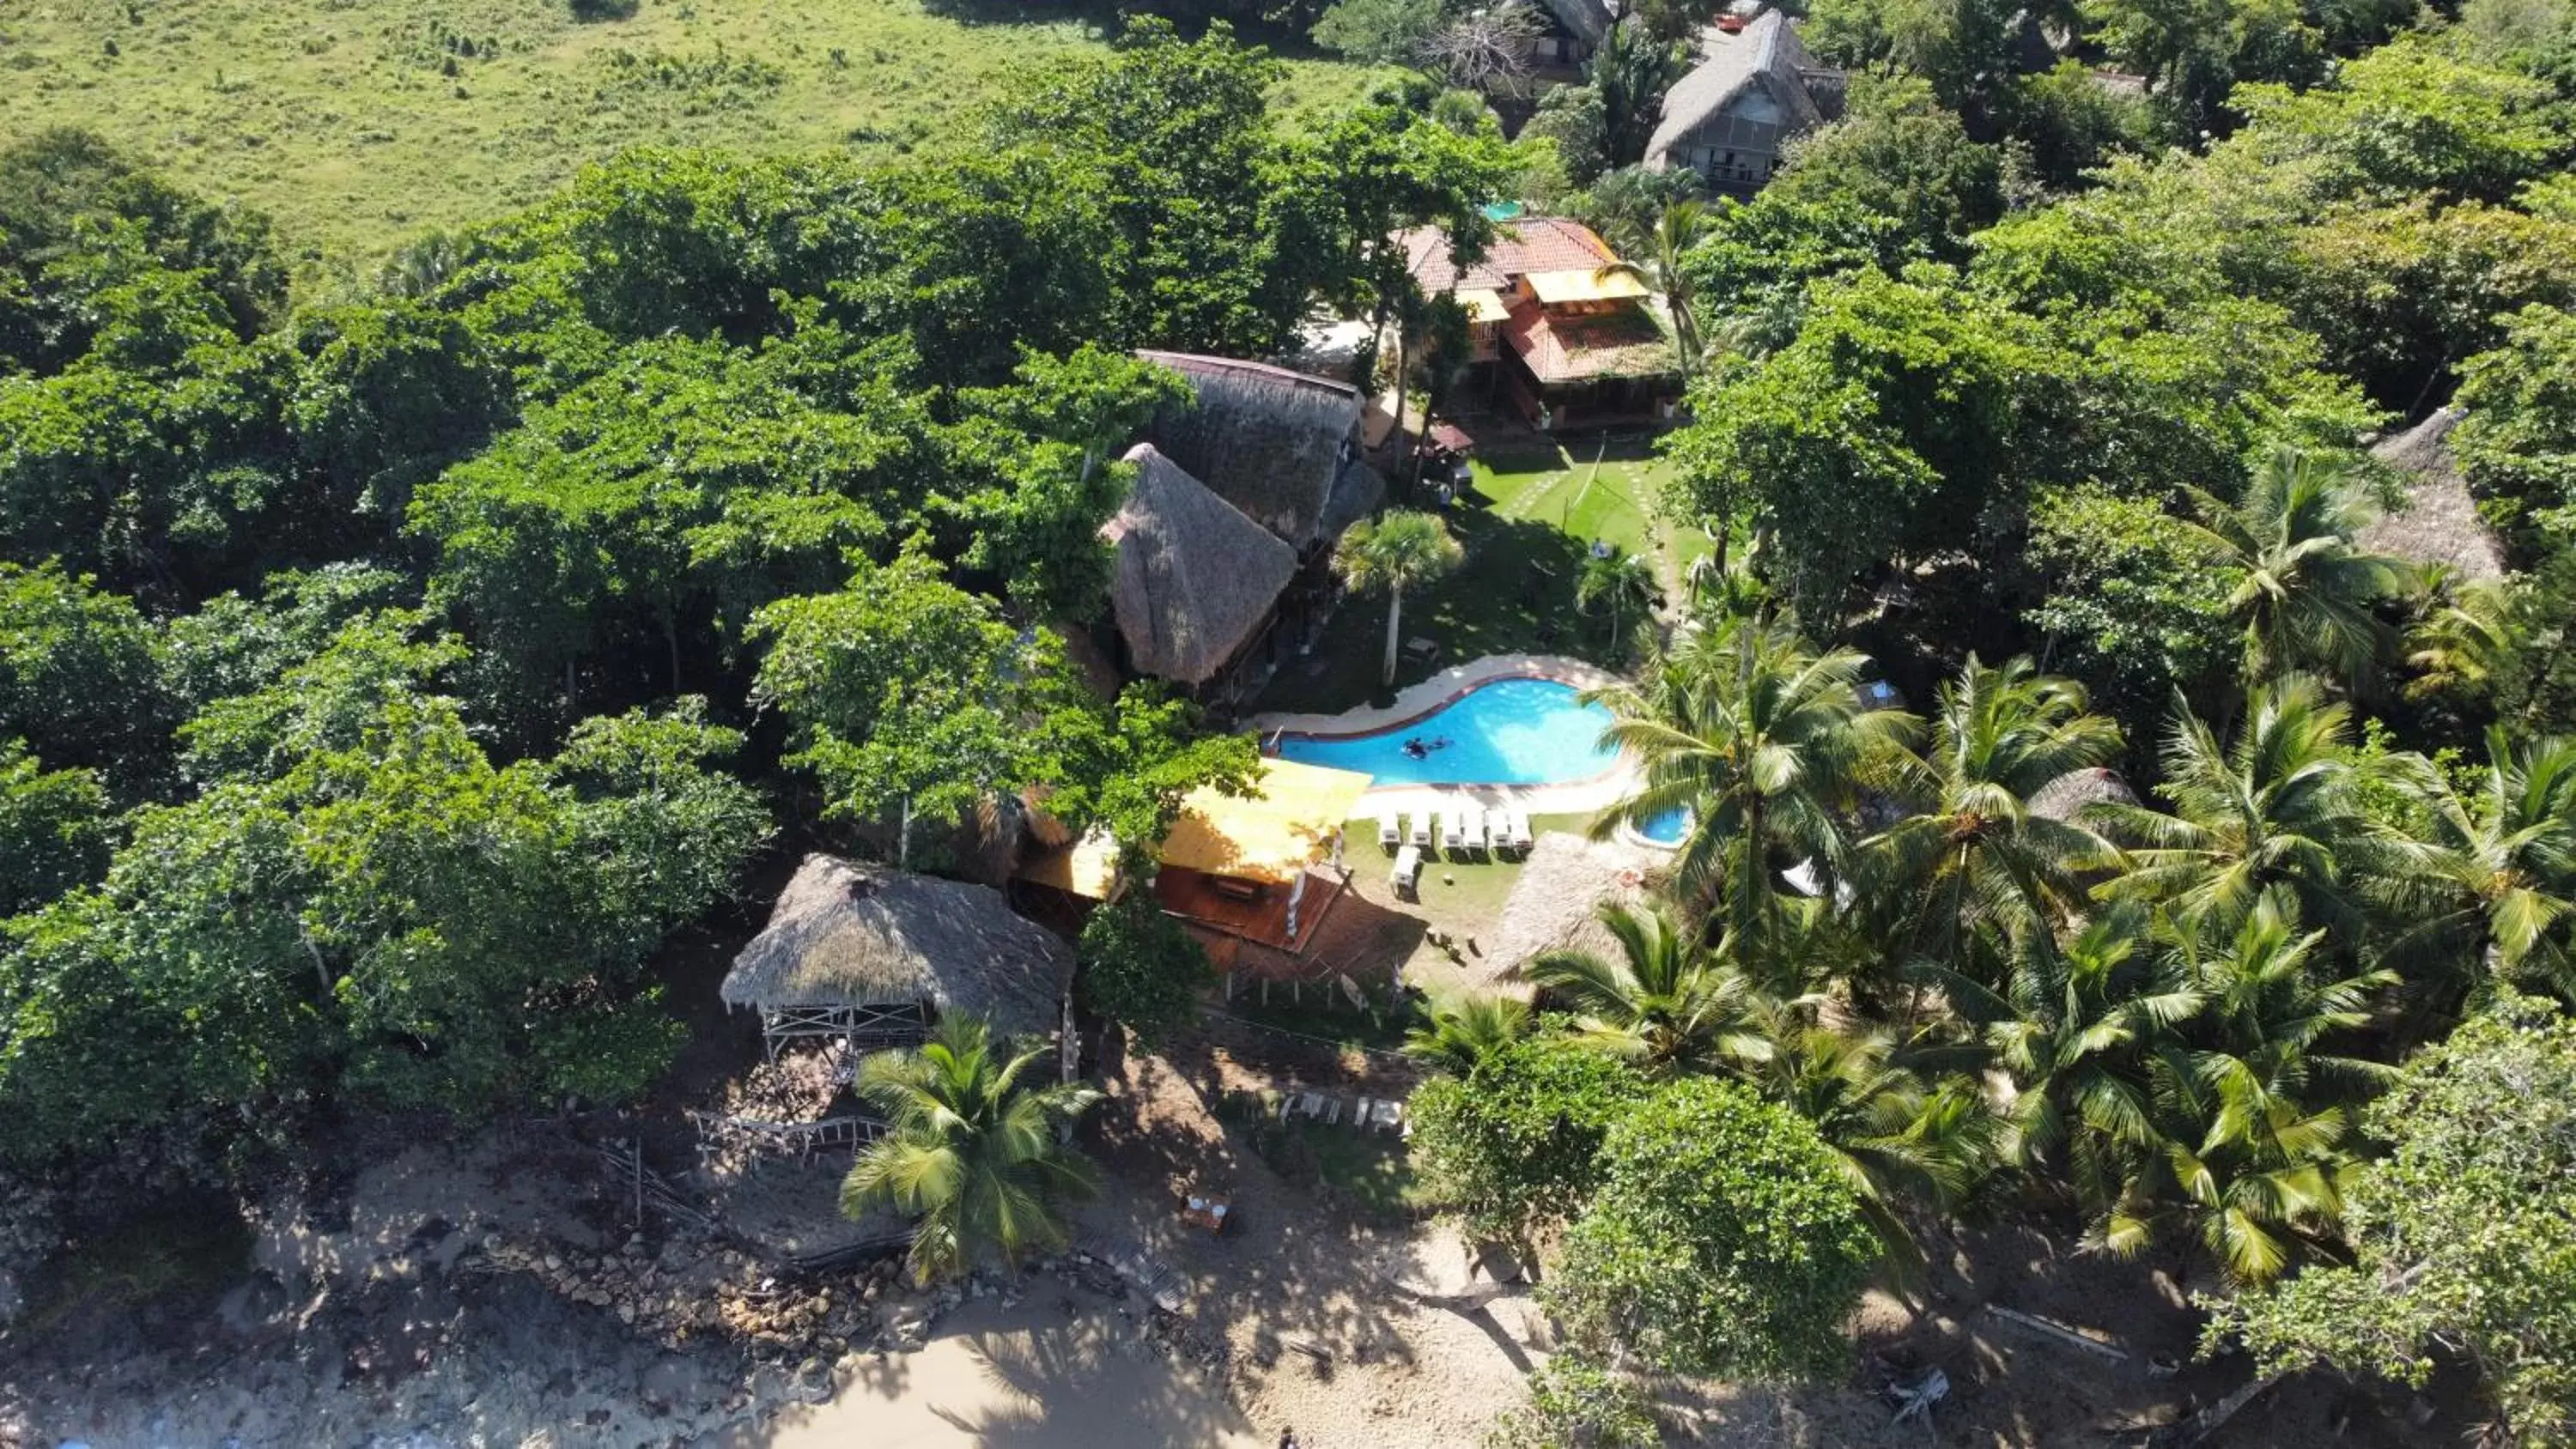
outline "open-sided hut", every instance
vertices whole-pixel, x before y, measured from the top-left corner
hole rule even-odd
[[[1133,489],[1119,512],[1101,531],[1115,549],[1112,612],[1134,670],[1195,688],[1218,676],[1251,651],[1275,620],[1278,599],[1298,569],[1297,552],[1180,467],[1148,442],[1125,455],[1137,471]]]
[[[1062,939],[1013,913],[1000,893],[988,887],[913,874],[818,853],[807,856],[778,899],[766,928],[741,951],[720,990],[726,1005],[759,1011],[769,1050],[792,1038],[840,1038],[855,1044],[894,1044],[915,1039],[940,1015],[961,1014],[985,1020],[999,1034],[1041,1035],[1055,1028],[1074,968],[1071,950]]]
[[[2400,473],[2406,492],[2400,506],[2369,522],[2355,539],[2362,547],[2420,564],[2446,566],[2459,581],[2493,581],[2505,573],[2499,542],[2482,518],[2448,439],[2462,414],[2458,408],[2443,408],[2408,430],[2389,436],[2373,446],[2372,457]]]
[[[1179,372],[1192,386],[1195,403],[1160,408],[1148,429],[1148,439],[1167,458],[1304,557],[1331,542],[1326,527],[1335,493],[1384,487],[1360,456],[1361,395],[1353,386],[1266,364],[1191,354],[1147,350],[1137,355]]]

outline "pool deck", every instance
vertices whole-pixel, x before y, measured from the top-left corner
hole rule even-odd
[[[1480,685],[1511,678],[1547,679],[1586,690],[1618,683],[1620,677],[1588,662],[1564,656],[1510,654],[1484,657],[1446,669],[1400,691],[1388,706],[1359,708],[1338,714],[1262,714],[1248,722],[1264,742],[1280,732],[1330,737],[1373,734],[1399,727],[1437,711]],[[1635,793],[1634,764],[1624,756],[1606,772],[1580,780],[1540,785],[1453,784],[1443,785],[1403,784],[1371,789],[1362,797],[1367,812],[1437,810],[1472,802],[1486,807],[1509,806],[1535,814],[1596,813]]]

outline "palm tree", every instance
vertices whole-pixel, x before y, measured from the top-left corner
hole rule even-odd
[[[2483,995],[2489,972],[2563,995],[2576,994],[2576,952],[2571,952],[2566,923],[2576,907],[2576,741],[2557,736],[2516,742],[2497,726],[2487,733],[2488,764],[2473,799],[2464,799],[2429,764],[2416,770],[2416,797],[2423,807],[2424,836],[2400,846],[2404,869],[2389,873],[2385,881],[2398,915],[2415,922],[2387,945],[2385,961],[2428,968],[2419,974],[2470,984],[2449,993],[2454,999]]]
[[[1611,619],[1611,649],[1615,655],[1622,650],[1626,635],[1626,619],[1631,613],[1641,616],[1651,609],[1659,591],[1651,563],[1614,544],[1586,557],[1577,580],[1576,606],[1588,612],[1606,605]]]
[[[2408,699],[2420,701],[2448,694],[2483,691],[2497,666],[2520,645],[2523,631],[2514,586],[2500,580],[2453,585],[2445,572],[2434,572],[2426,591],[2435,602],[2405,636],[2405,664],[2419,673],[2403,689]]]
[[[1581,1040],[1660,1070],[1713,1065],[1744,1054],[1759,1055],[1769,1047],[1752,1022],[1759,1008],[1756,992],[1743,976],[1700,948],[1660,905],[1636,909],[1606,901],[1596,908],[1596,918],[1621,948],[1617,962],[1584,951],[1558,950],[1539,955],[1525,968],[1528,979],[1582,1018]]]
[[[1659,212],[1651,231],[1615,238],[1624,259],[1606,264],[1595,274],[1605,279],[1616,274],[1631,277],[1665,299],[1671,318],[1678,361],[1685,376],[1698,372],[1704,353],[1704,340],[1695,313],[1696,287],[1684,259],[1710,234],[1710,218],[1705,202],[1692,198],[1671,202]]]
[[[950,1016],[919,1049],[872,1054],[863,1062],[855,1090],[885,1113],[889,1130],[863,1150],[840,1188],[842,1214],[854,1218],[889,1207],[918,1220],[910,1261],[923,1281],[960,1273],[986,1245],[1014,1260],[1030,1249],[1058,1246],[1066,1239],[1060,1212],[1065,1200],[1096,1191],[1097,1171],[1058,1136],[1057,1129],[1081,1116],[1101,1095],[1086,1084],[1029,1084],[1021,1079],[1053,1053],[1039,1046],[1004,1060],[981,1021]]]
[[[2180,978],[2202,1003],[2192,1022],[2191,1043],[2171,1041],[2149,1057],[2157,1150],[2140,1155],[2128,1190],[2100,1227],[2102,1242],[2115,1252],[2133,1253],[2150,1241],[2160,1218],[2188,1220],[2231,1281],[2260,1284],[2286,1269],[2299,1239],[2330,1237],[2340,1225],[2343,1182],[2356,1159],[2342,1144],[2349,1127],[2345,1106],[2387,1079],[2390,1067],[2320,1050],[2327,1037],[2364,1026],[2374,997],[2397,979],[2383,970],[2331,981],[2316,958],[2326,931],[2301,932],[2296,895],[2284,885],[2265,890],[2232,937],[2214,946],[2195,929],[2174,932]]]
[[[2240,501],[2231,506],[2204,492],[2191,490],[2200,521],[2183,524],[2243,575],[2226,603],[2246,629],[2243,676],[2250,683],[2286,669],[2321,670],[2357,686],[2370,682],[2387,647],[2389,631],[2373,612],[2377,604],[2407,593],[2411,571],[2400,560],[2356,548],[2352,537],[2372,516],[2372,506],[2337,464],[2285,446],[2256,471]]]
[[[1392,686],[1397,668],[1401,610],[1406,587],[1433,581],[1455,568],[1463,559],[1463,551],[1440,518],[1427,513],[1397,510],[1355,524],[1345,533],[1335,551],[1334,568],[1346,587],[1358,593],[1385,591],[1389,596],[1382,683]]]
[[[1778,897],[1774,866],[1813,861],[1827,893],[1848,874],[1849,852],[1838,813],[1852,804],[1854,786],[1902,742],[1913,721],[1901,711],[1864,709],[1857,690],[1866,657],[1847,649],[1816,652],[1785,626],[1741,622],[1689,630],[1644,669],[1641,681],[1591,692],[1615,717],[1603,740],[1632,754],[1643,782],[1639,791],[1595,822],[1599,836],[1677,809],[1690,811],[1691,824],[1674,857],[1675,884],[1684,898],[1700,904],[1725,891],[1732,929],[1748,944],[1761,938]]]
[[[1641,26],[1615,25],[1605,34],[1589,66],[1589,82],[1602,101],[1608,161],[1613,169],[1634,165],[1642,160],[1660,115],[1665,94],[1686,70],[1687,56],[1681,47],[1649,37]]]
[[[2353,761],[2347,707],[2327,701],[2315,678],[2291,676],[2257,687],[2233,743],[2223,748],[2207,724],[2180,708],[2164,750],[2162,793],[2174,808],[2170,815],[2140,806],[2103,803],[2088,812],[2113,838],[2131,845],[2132,870],[2104,888],[2108,893],[2169,904],[2181,915],[2222,935],[2231,934],[2263,891],[2277,882],[2295,890],[2305,917],[2358,938],[2357,875],[2385,874],[2394,861],[2395,839],[2363,811],[2358,788],[2372,778],[2394,778],[2397,766]]]
[[[1497,1052],[1528,1032],[1531,1013],[1526,1003],[1508,996],[1469,992],[1432,1004],[1425,1024],[1409,1032],[1403,1046],[1407,1054],[1463,1079]]]
[[[2081,895],[2077,871],[2110,853],[2105,842],[2082,824],[2035,815],[2028,802],[2046,786],[2073,771],[2094,768],[2117,756],[2123,743],[2116,723],[2090,712],[2080,684],[2041,675],[2026,657],[1990,668],[1971,655],[1959,675],[1942,686],[1926,749],[1899,762],[1912,813],[1861,845],[1876,877],[1912,917],[1905,931],[1915,948],[1949,962],[1962,959],[1962,936],[1989,921],[2017,938],[2064,919]]]

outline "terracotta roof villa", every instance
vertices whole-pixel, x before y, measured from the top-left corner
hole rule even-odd
[[[960,1013],[988,1021],[998,1033],[1039,1036],[1056,1028],[1075,962],[1064,940],[1014,913],[1000,893],[988,887],[919,875],[816,853],[807,856],[778,899],[766,928],[739,953],[719,992],[726,1005],[758,1010],[769,1049],[792,1037],[822,1037],[881,1043],[914,1040],[937,1014]]]
[[[1125,455],[1137,472],[1132,491],[1119,512],[1101,531],[1116,549],[1111,601],[1115,620],[1134,670],[1189,686],[1203,685],[1248,652],[1274,620],[1277,600],[1299,568],[1296,551],[1146,442]]]
[[[1191,385],[1196,403],[1159,409],[1147,431],[1147,440],[1173,463],[1305,557],[1332,542],[1329,525],[1337,516],[1358,514],[1337,503],[1336,493],[1366,495],[1384,487],[1360,456],[1359,434],[1364,404],[1357,387],[1267,364],[1145,349],[1138,356],[1177,370]]]
[[[1454,257],[1448,235],[1437,227],[1420,227],[1402,235],[1411,272],[1427,295],[1452,295],[1468,313],[1472,364],[1487,373],[1488,386],[1540,430],[1664,417],[1681,389],[1677,363],[1651,292],[1593,230],[1567,218],[1525,217],[1504,225],[1482,259],[1462,266]]]
[[[1748,194],[1760,188],[1782,164],[1790,142],[1840,114],[1845,80],[1842,72],[1817,65],[1784,14],[1774,8],[1732,35],[1712,27],[1703,33],[1701,63],[1667,91],[1660,123],[1649,142],[1644,161],[1651,167],[1694,170],[1712,190]]]

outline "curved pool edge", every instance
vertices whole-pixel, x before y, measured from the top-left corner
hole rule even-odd
[[[1478,687],[1508,679],[1541,679],[1589,690],[1618,683],[1621,676],[1586,661],[1562,655],[1488,655],[1434,674],[1399,691],[1390,705],[1363,707],[1333,715],[1272,713],[1253,716],[1247,723],[1264,745],[1279,733],[1349,739],[1383,733],[1436,713]],[[1443,809],[1463,803],[1520,808],[1533,814],[1594,814],[1635,793],[1635,763],[1624,752],[1607,770],[1580,779],[1542,784],[1459,783],[1374,785],[1361,797],[1368,812]]]
[[[1440,672],[1399,691],[1388,706],[1364,706],[1333,715],[1269,713],[1252,716],[1246,723],[1264,742],[1279,733],[1339,738],[1365,736],[1403,727],[1445,707],[1479,686],[1506,679],[1520,678],[1548,680],[1587,690],[1620,683],[1620,676],[1589,662],[1566,656],[1534,655],[1487,655]]]

